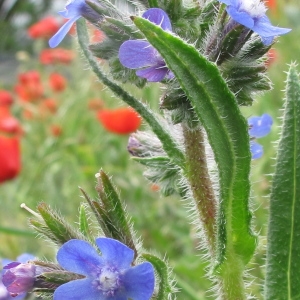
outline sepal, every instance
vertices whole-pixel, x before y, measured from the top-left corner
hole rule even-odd
[[[44,203],[40,203],[37,207],[37,209],[41,218],[33,219],[29,220],[32,227],[38,232],[44,236],[51,240],[56,244],[61,245],[71,239],[84,239],[80,232],[76,231],[72,226],[65,221],[63,217],[58,214],[55,210],[51,209],[48,205]]]
[[[45,272],[38,276],[37,279],[56,285],[61,285],[70,281],[84,278],[84,276],[82,275],[71,272],[70,272],[63,270],[56,270],[58,271]]]
[[[150,157],[146,158],[133,157],[133,161],[134,160],[144,165],[148,168],[143,174],[149,181],[158,185],[159,185],[161,194],[166,197],[171,195],[175,193],[179,193],[178,188],[179,182],[181,177],[179,168],[175,165],[171,163],[170,159],[167,157]]]
[[[136,75],[135,70],[129,69],[124,67],[120,62],[118,57],[112,57],[109,61],[110,71],[112,76],[115,80],[119,81],[124,84],[128,82],[135,84],[138,88],[142,88],[146,85],[147,80]]]
[[[91,200],[88,195],[81,189],[84,196],[91,208],[105,236],[111,238],[118,240],[132,249],[137,253],[135,242],[130,221],[126,213],[123,205],[120,199],[118,194],[115,189],[108,176],[102,169],[100,172],[96,174],[97,180],[98,182],[96,187],[99,197],[98,201]]]
[[[170,276],[170,272],[168,267],[166,263],[161,259],[153,254],[143,253],[141,256],[142,258],[151,263],[154,267],[158,275],[159,279],[159,284],[158,282],[159,287],[158,292],[155,298],[155,299],[160,300],[166,300],[170,299],[172,293],[174,293],[173,280]]]
[[[89,224],[88,216],[86,210],[86,206],[85,204],[81,204],[79,210],[79,229],[80,231],[87,239],[88,240],[92,242],[94,239],[92,236],[92,231],[90,227],[90,222]]]

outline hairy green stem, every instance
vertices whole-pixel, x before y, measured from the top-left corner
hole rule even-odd
[[[215,231],[216,213],[217,209],[216,205],[216,201],[212,184],[208,171],[205,149],[203,129],[201,127],[191,130],[183,123],[183,130],[186,155],[186,175],[189,181],[197,209],[206,237],[206,242],[213,257],[215,250],[216,235]]]
[[[189,181],[201,223],[203,227],[208,248],[213,259],[216,253],[216,221],[217,203],[212,185],[212,182],[209,175],[205,150],[204,137],[203,129],[200,127],[192,130],[183,124],[183,130],[186,155],[186,175]],[[227,252],[228,256],[226,261],[216,276],[220,294],[220,299],[225,300],[242,300],[246,299],[243,278],[244,265],[242,261],[238,260],[233,247],[229,245]]]
[[[218,290],[219,299],[226,300],[246,300],[247,298],[245,290],[244,282],[243,277],[244,265],[242,261],[238,259],[236,254],[234,254],[234,249],[228,249],[227,261],[223,264],[221,273],[217,277],[218,282],[219,292]]]

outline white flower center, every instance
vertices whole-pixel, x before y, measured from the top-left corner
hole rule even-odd
[[[102,291],[104,295],[109,296],[113,296],[115,292],[119,287],[120,283],[119,277],[119,273],[116,269],[107,267],[104,267],[98,274],[95,283],[98,289]]]
[[[266,8],[263,2],[259,0],[240,0],[239,10],[247,12],[252,17],[262,17],[265,13],[267,9]]]

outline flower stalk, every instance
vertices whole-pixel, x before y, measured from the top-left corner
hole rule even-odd
[[[200,220],[203,227],[207,244],[212,257],[215,253],[216,232],[215,231],[217,205],[211,179],[210,178],[206,159],[204,134],[203,130],[200,126],[195,129],[191,129],[186,125],[182,124],[185,148],[186,152],[186,167],[185,174],[189,181],[195,203]]]

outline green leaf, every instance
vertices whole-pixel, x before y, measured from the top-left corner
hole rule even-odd
[[[288,73],[286,91],[286,99],[284,115],[282,132],[278,148],[275,173],[273,177],[273,181],[270,200],[270,214],[268,231],[267,254],[267,262],[265,288],[265,299],[270,300],[276,299],[293,300],[300,299],[300,219],[299,215],[300,209],[300,82],[295,65],[291,65],[290,69]]]
[[[170,295],[172,292],[172,285],[170,282],[168,268],[165,262],[156,256],[155,256],[151,254],[142,254],[142,257],[153,265],[158,274],[159,278],[159,288],[158,293],[155,298],[155,299],[160,300],[166,300],[170,299]]]
[[[238,107],[234,96],[229,89],[215,64],[211,63],[196,50],[193,46],[188,44],[145,19],[133,16],[134,23],[144,34],[147,39],[159,52],[165,60],[168,66],[172,70],[184,91],[191,102],[197,115],[205,129],[217,163],[219,173],[220,199],[218,218],[217,258],[216,265],[225,264],[228,272],[234,260],[237,268],[242,268],[251,258],[254,252],[256,242],[250,228],[251,215],[248,206],[250,188],[249,177],[251,157],[249,147],[248,126]]]
[[[184,168],[184,155],[176,141],[173,138],[168,131],[164,128],[159,119],[147,106],[126,92],[123,88],[112,81],[103,73],[98,64],[96,60],[91,53],[88,48],[88,42],[89,44],[87,29],[84,20],[80,19],[76,22],[77,26],[78,39],[82,50],[92,69],[100,80],[108,87],[109,87],[114,94],[136,110],[141,116],[149,125],[162,143],[164,149],[168,155],[174,162],[176,164]]]

